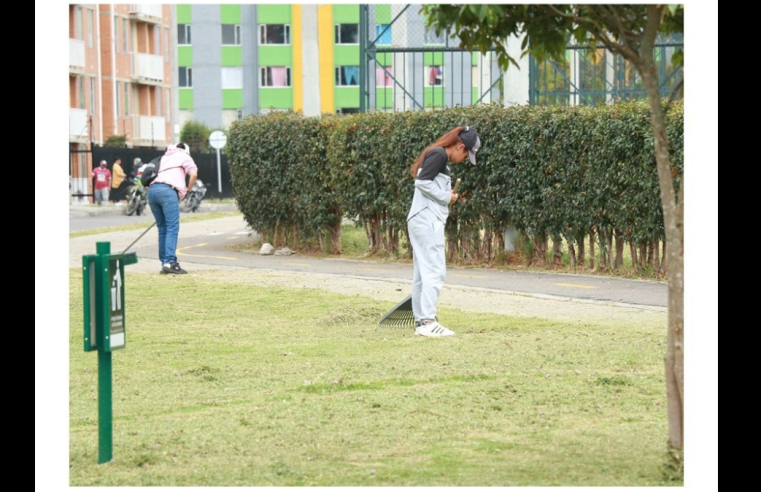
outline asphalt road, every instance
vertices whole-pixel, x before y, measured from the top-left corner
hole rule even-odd
[[[394,263],[334,258],[320,259],[298,254],[282,256],[252,254],[251,247],[246,251],[235,251],[234,246],[247,245],[258,242],[257,234],[249,229],[242,217],[227,218],[182,223],[178,247],[178,260],[184,265],[193,263],[216,267],[238,267],[349,276],[363,278],[411,280],[413,266],[409,263]],[[510,293],[565,298],[661,308],[667,308],[667,284],[661,281],[626,279],[590,274],[564,274],[502,269],[467,268],[448,266],[446,284],[493,289]],[[70,232],[142,222],[147,228],[154,222],[152,215],[131,217],[111,211],[94,215],[73,209],[70,214]],[[113,251],[118,251],[137,240],[133,248],[141,260],[157,262],[155,233],[137,239],[146,229],[137,229],[111,234],[114,241]],[[102,235],[82,238],[75,243],[89,250],[76,249],[74,240],[70,241],[75,264],[78,255],[94,253],[94,246],[85,246],[90,241],[108,239],[109,235]]]

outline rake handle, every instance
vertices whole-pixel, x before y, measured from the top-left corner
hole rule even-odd
[[[461,183],[461,178],[457,178],[457,179],[453,188],[452,189],[453,192],[456,193],[458,192],[459,187]],[[452,206],[451,202],[450,204],[450,208]]]

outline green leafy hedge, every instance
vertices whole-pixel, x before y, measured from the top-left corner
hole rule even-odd
[[[348,216],[366,229],[370,252],[386,251],[398,255],[401,241],[406,239],[406,217],[414,190],[409,168],[421,150],[454,126],[471,125],[477,129],[482,142],[476,167],[467,162],[450,165],[452,178],[461,178],[465,200],[453,206],[447,228],[449,256],[489,261],[503,252],[504,232],[509,225],[519,230],[534,246],[535,261],[543,261],[549,239],[557,246],[565,241],[573,260],[584,263],[584,238],[592,237],[601,250],[604,266],[615,266],[624,243],[647,252],[649,260],[656,256],[664,234],[649,108],[644,101],[638,101],[598,107],[565,107],[484,105],[428,111],[383,112],[306,118],[294,112],[252,116],[234,124],[230,131],[227,151],[236,199],[250,226],[278,244],[300,247],[312,246],[334,253],[340,253],[340,218]],[[680,187],[683,168],[683,104],[677,101],[667,108],[667,127],[676,187]]]

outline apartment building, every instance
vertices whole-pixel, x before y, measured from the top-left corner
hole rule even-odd
[[[249,114],[265,114],[270,111],[293,110],[312,116],[327,113],[360,112],[360,4],[262,4],[236,5],[180,4],[176,6],[177,22],[179,115],[180,126],[190,120],[199,121],[214,129],[225,127]],[[446,39],[427,30],[418,9],[405,5],[378,4],[370,6],[369,38],[376,40],[376,48],[419,48],[419,52],[380,53],[372,60],[367,83],[374,88],[370,97],[372,109],[389,111],[473,104],[492,100],[483,97],[484,89],[492,87],[501,73],[489,55],[483,56],[477,53],[436,52],[422,53],[426,47],[445,47]]]
[[[110,136],[125,136],[127,147],[162,148],[172,142],[179,130],[173,116],[175,109],[173,85],[175,77],[174,7],[170,5],[124,4],[69,4],[69,114],[70,172],[72,193],[91,194],[90,174],[93,165],[88,151],[92,144],[102,145]]]

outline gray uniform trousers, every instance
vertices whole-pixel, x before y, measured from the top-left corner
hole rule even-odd
[[[432,320],[436,319],[438,298],[446,276],[444,223],[430,209],[424,209],[408,220],[408,229],[410,241],[413,249],[413,272],[412,293],[411,297],[413,313],[415,320],[427,319]]]

